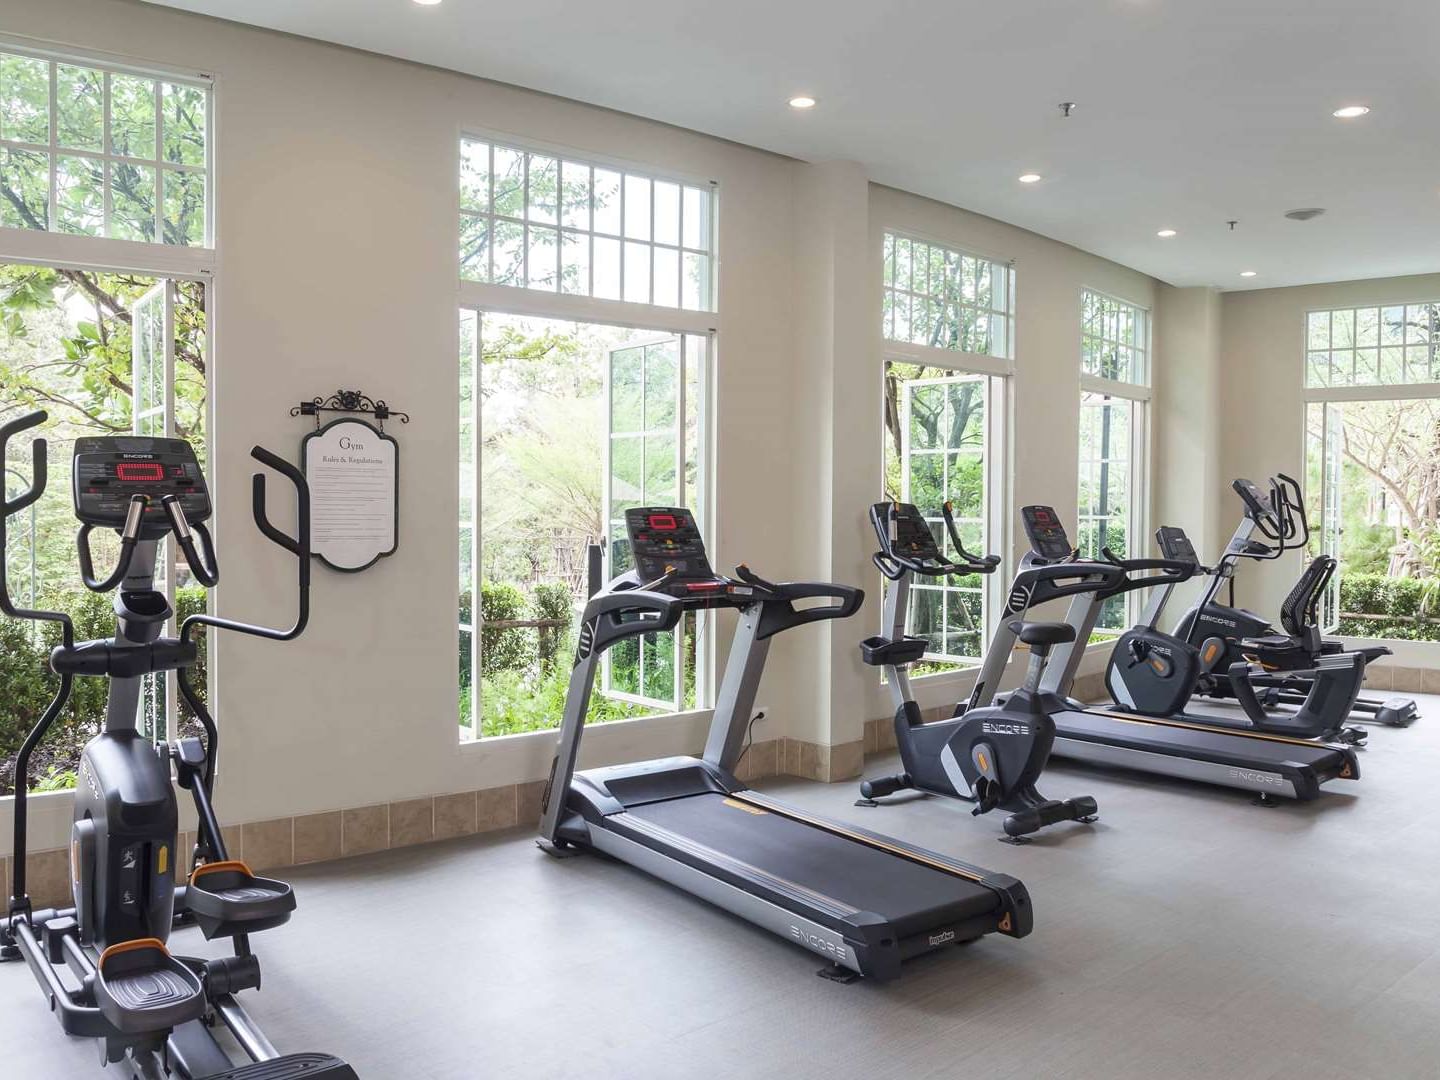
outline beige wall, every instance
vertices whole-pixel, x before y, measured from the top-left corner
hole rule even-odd
[[[1074,516],[1080,289],[1086,285],[1157,310],[1157,341],[1179,351],[1184,334],[1164,335],[1166,294],[1147,276],[991,219],[871,184],[854,164],[808,165],[655,123],[471,78],[121,0],[8,0],[3,32],[154,63],[212,71],[217,78],[217,279],[213,344],[218,535],[225,571],[218,611],[232,617],[282,621],[290,615],[291,566],[255,534],[248,515],[249,447],[258,442],[294,458],[305,426],[286,414],[296,399],[355,385],[410,412],[414,422],[395,430],[404,452],[400,551],[358,577],[317,569],[311,630],[289,647],[221,636],[213,677],[224,740],[220,802],[226,821],[255,820],[538,779],[547,773],[554,739],[542,734],[457,746],[454,678],[457,502],[455,195],[456,141],[461,129],[483,129],[718,180],[721,190],[718,343],[714,432],[718,566],[747,560],[764,574],[864,582],[872,598],[855,622],[805,630],[777,643],[759,702],[770,710],[757,740],[785,735],[833,745],[860,739],[864,720],[890,712],[874,672],[859,665],[855,641],[874,630],[880,610],[862,511],[880,489],[879,232],[891,226],[1015,262],[1018,269],[1013,501],[1051,502]],[[703,716],[608,725],[587,735],[587,762],[699,749]],[[38,801],[36,847],[63,843],[69,800],[55,795]],[[924,705],[955,698],[965,679],[923,680]],[[1167,425],[1158,411],[1152,426],[1160,461]],[[1157,386],[1164,392],[1168,357],[1157,351]]]
[[[1220,453],[1222,483],[1240,475],[1258,479],[1280,471],[1302,478],[1304,465],[1303,359],[1306,312],[1310,309],[1424,300],[1440,297],[1440,274],[1434,274],[1224,294],[1222,306]],[[1238,601],[1274,619],[1281,602],[1303,567],[1303,555],[1295,552],[1272,564],[1244,565],[1237,576]],[[1440,661],[1440,648],[1423,643],[1397,645],[1398,659]],[[1225,537],[1239,520],[1238,501],[1226,487],[1224,495]]]

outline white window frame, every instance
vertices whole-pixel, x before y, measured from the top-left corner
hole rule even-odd
[[[1132,308],[1143,315],[1145,344],[1134,347],[1141,353],[1144,383],[1126,382],[1093,375],[1083,371],[1085,326],[1082,322],[1079,328],[1079,353],[1078,358],[1080,394],[1076,410],[1084,410],[1083,400],[1086,394],[1101,395],[1130,402],[1131,422],[1128,488],[1129,494],[1127,549],[1129,558],[1142,557],[1149,549],[1151,500],[1150,432],[1153,391],[1149,383],[1153,373],[1153,312],[1144,305],[1088,286],[1082,286],[1082,313],[1084,293]],[[1132,592],[1126,598],[1127,622],[1136,622],[1140,605],[1140,593]],[[1082,508],[1078,505],[1079,485],[1079,449],[1077,440],[1077,490],[1076,539],[1082,534]]]
[[[1007,471],[1009,378],[966,369],[952,363],[943,365],[933,362],[926,367],[943,367],[950,375],[909,381],[904,385],[949,385],[953,378],[959,377],[983,380],[985,400],[984,464],[985,490],[981,518],[980,550],[971,553],[981,556],[1006,550],[1004,543]],[[978,666],[994,630],[1007,582],[1003,570],[980,576],[980,592],[982,603],[979,656],[926,652],[925,659],[969,667]],[[930,591],[956,595],[971,591],[950,585],[945,579],[938,585],[914,581],[911,587],[911,604],[906,613],[906,633],[912,633],[916,597]],[[901,454],[902,500],[910,501],[910,473],[906,466],[906,454]],[[936,517],[927,507],[919,507],[928,523],[942,530],[942,548],[950,542],[944,533],[943,517]],[[902,443],[909,443],[909,409],[907,397],[901,411]],[[952,449],[922,452],[940,454],[946,470]],[[930,350],[952,358],[958,354],[948,350]],[[907,359],[888,357],[889,362],[912,363]]]
[[[965,257],[984,260],[1005,273],[1008,310],[998,314],[1006,321],[1004,356],[923,345],[890,339],[883,321],[881,326],[880,378],[884,377],[887,362],[943,370],[956,376],[988,376],[986,393],[985,546],[991,550],[975,554],[999,553],[1004,560],[997,572],[983,577],[983,602],[982,651],[992,637],[1008,583],[1005,569],[1010,548],[1011,479],[1013,475],[1013,385],[1016,372],[1018,275],[1015,261],[968,248],[910,229],[885,225],[877,230],[875,245],[880,259],[878,282],[881,293],[893,287],[886,284],[884,266],[888,242],[894,238],[923,243]],[[886,457],[889,451],[882,416],[877,490],[884,492]],[[971,668],[978,661],[937,654],[926,657]],[[920,678],[944,678],[956,672],[936,672]],[[906,626],[912,625],[914,589],[911,608],[906,614]]]
[[[1301,316],[1298,367],[1302,411],[1300,461],[1304,463],[1308,489],[1309,441],[1309,408],[1314,405],[1324,406],[1322,428],[1328,428],[1329,406],[1376,401],[1405,401],[1421,399],[1440,399],[1440,381],[1405,382],[1339,386],[1311,386],[1308,381],[1310,356],[1309,323],[1312,315],[1349,311],[1430,305],[1440,303],[1436,298],[1426,299],[1380,300],[1306,309]],[[1322,464],[1322,490],[1318,493],[1306,490],[1307,511],[1312,520],[1321,522],[1319,541],[1322,553],[1339,558],[1339,508],[1327,497],[1332,493],[1343,503],[1344,491],[1337,481],[1333,486],[1327,482]],[[1337,629],[1340,611],[1339,594],[1342,576],[1337,572],[1322,602],[1322,632],[1332,633]],[[1353,346],[1340,351],[1353,352],[1367,347]],[[1327,453],[1322,429],[1322,460]]]
[[[1307,308],[1303,315],[1300,384],[1308,400],[1325,401],[1399,400],[1437,395],[1425,392],[1425,388],[1440,385],[1436,380],[1421,380],[1413,382],[1374,382],[1355,385],[1329,386],[1309,385],[1309,365],[1311,353],[1309,334],[1309,323],[1312,315],[1327,315],[1331,318],[1330,349],[1312,351],[1333,354],[1338,351],[1350,353],[1353,364],[1359,352],[1374,348],[1377,354],[1377,372],[1384,346],[1377,327],[1377,343],[1374,347],[1355,344],[1336,350],[1333,340],[1333,317],[1342,311],[1357,314],[1362,310],[1374,309],[1423,307],[1440,305],[1440,298],[1433,297],[1428,299],[1408,299],[1346,304],[1341,306]],[[1440,353],[1440,346],[1432,343],[1402,344],[1398,347],[1405,352],[1413,348],[1428,348]],[[1409,371],[1409,359],[1406,355],[1401,361]]]
[[[913,230],[887,227],[881,230],[880,246],[881,256],[882,325],[881,332],[888,358],[906,358],[905,362],[934,366],[934,362],[918,358],[937,353],[953,358],[962,357],[966,371],[1009,376],[1012,372],[1016,351],[1016,310],[1017,274],[1014,260],[1002,258],[957,245]],[[1004,348],[998,352],[984,353],[922,345],[892,337],[893,320],[883,320],[885,294],[902,291],[908,296],[935,299],[939,294],[896,289],[892,281],[887,283],[885,265],[890,243],[899,240],[920,243],[958,257],[982,261],[990,265],[992,276],[1003,272],[1005,280],[1005,307],[997,308],[966,304],[959,305],[973,311],[986,313],[992,320],[999,319],[1003,328]],[[992,342],[996,334],[992,325]]]
[[[214,269],[216,187],[215,182],[215,78],[208,73],[153,66],[98,52],[67,52],[45,47],[12,36],[0,35],[0,52],[50,62],[49,129],[48,145],[0,139],[0,149],[15,149],[48,155],[48,229],[40,230],[0,227],[0,260],[42,265],[91,266],[109,271],[122,271],[138,266],[165,268],[145,272],[185,278]],[[155,206],[157,237],[164,237],[164,169],[201,174],[206,182],[204,240],[196,246],[78,235],[55,231],[57,156],[80,157],[104,163],[107,171],[111,162],[136,163],[156,168]],[[155,160],[131,158],[110,154],[109,112],[110,76],[120,74],[197,87],[205,92],[205,163],[200,167],[164,161],[162,112],[163,92],[157,95]],[[57,64],[100,70],[105,76],[104,132],[101,151],[74,149],[58,145]],[[106,181],[103,231],[108,231],[112,205]]]
[[[455,160],[457,245],[462,217],[497,217],[493,214],[465,209],[459,181],[463,169],[462,144],[468,140],[490,144],[492,178],[495,147],[555,159],[559,164],[568,161],[588,166],[592,179],[592,215],[589,229],[577,230],[557,222],[540,226],[556,230],[557,287],[553,290],[464,279],[457,261],[463,304],[518,314],[625,325],[635,323],[664,331],[703,333],[712,331],[718,304],[720,255],[719,250],[720,184],[713,179],[479,128],[463,127],[457,131]],[[671,248],[654,240],[654,203],[651,199],[649,240],[638,240],[624,236],[625,176],[638,176],[652,182],[680,184],[683,214],[683,187],[699,188],[709,193],[707,253],[684,246],[683,221],[678,246],[682,275],[685,254],[699,254],[708,258],[708,291],[699,308],[675,307],[625,300],[624,244],[640,243],[650,248],[650,297],[654,298],[654,255],[656,247]],[[590,247],[589,272],[593,287],[595,237],[617,241],[621,246],[619,300],[563,292],[559,285],[563,256],[563,234],[568,231],[587,236]],[[593,172],[596,168],[621,172],[620,205],[621,233],[597,233],[593,227]],[[528,228],[529,222],[507,216],[499,219]],[[528,265],[528,231],[522,243]]]
[[[710,194],[709,226],[710,290],[708,310],[695,310],[468,280],[462,277],[457,259],[457,310],[454,345],[458,377],[461,352],[460,315],[471,312],[477,320],[474,363],[473,426],[474,487],[471,493],[471,520],[457,522],[457,555],[460,530],[471,528],[471,623],[457,623],[457,636],[465,630],[471,633],[471,736],[456,724],[461,747],[494,743],[496,739],[553,738],[553,729],[487,738],[481,734],[480,578],[483,508],[481,447],[484,439],[480,380],[483,367],[479,328],[484,317],[517,316],[611,325],[657,336],[692,335],[707,339],[701,371],[697,442],[699,488],[692,506],[707,541],[713,541],[715,479],[712,469],[714,380],[717,367],[721,190],[717,180],[480,128],[459,127],[454,134],[455,220],[458,226],[463,211],[460,187],[462,142],[473,139],[517,151],[572,161],[708,190]],[[696,706],[665,717],[708,713],[712,705],[715,665],[714,619],[702,614],[696,637]],[[605,506],[609,505],[609,441],[607,437],[605,475]],[[610,390],[608,369],[605,390],[607,410]],[[618,723],[650,721],[658,717],[644,717]],[[460,584],[457,574],[457,613]]]

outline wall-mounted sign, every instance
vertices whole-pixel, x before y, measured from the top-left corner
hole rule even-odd
[[[373,565],[379,558],[393,554],[398,545],[398,442],[366,421],[342,417],[305,436],[302,445],[302,463],[311,491],[312,517],[312,549],[315,557],[338,571],[355,572]]]

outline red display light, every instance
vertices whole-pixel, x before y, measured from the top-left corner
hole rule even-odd
[[[664,514],[651,514],[647,519],[649,527],[661,531],[674,531],[677,527],[677,522],[674,515]]]
[[[118,481],[130,483],[147,483],[162,482],[165,477],[165,470],[163,465],[158,462],[137,463],[133,462],[124,462],[115,464],[115,476]]]

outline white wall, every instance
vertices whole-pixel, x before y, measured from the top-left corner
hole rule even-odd
[[[1305,343],[1305,312],[1317,308],[1373,305],[1440,298],[1440,274],[1435,274],[1228,293],[1223,296],[1222,311],[1220,456],[1225,493],[1226,537],[1241,515],[1237,498],[1227,490],[1229,481],[1239,475],[1261,480],[1279,471],[1299,478],[1304,476],[1303,362]],[[1304,554],[1297,552],[1270,564],[1243,564],[1237,576],[1237,600],[1272,619],[1304,566]],[[1397,643],[1397,661],[1411,664],[1440,662],[1440,646],[1427,643]]]
[[[287,646],[221,636],[212,678],[224,740],[220,802],[226,821],[254,820],[540,778],[547,773],[553,739],[542,734],[457,746],[454,684],[457,502],[455,187],[457,138],[462,129],[486,130],[718,180],[721,192],[715,459],[716,565],[747,561],[763,574],[863,582],[872,596],[857,621],[803,630],[776,645],[760,699],[772,715],[756,737],[790,734],[821,743],[854,742],[865,719],[890,713],[876,676],[859,664],[855,644],[879,619],[878,587],[862,512],[881,487],[880,231],[893,227],[1016,262],[1018,274],[1012,502],[1050,502],[1074,517],[1081,287],[1086,285],[1154,309],[1162,296],[1151,278],[1015,227],[869,183],[856,165],[810,165],[571,101],[123,0],[7,0],[3,32],[167,66],[204,70],[216,75],[217,278],[213,343],[218,538],[226,575],[217,602],[223,616],[279,621],[291,616],[292,565],[255,534],[248,511],[249,447],[258,442],[296,459],[305,424],[287,415],[297,399],[356,386],[411,413],[411,425],[391,425],[403,451],[400,551],[357,577],[316,569],[313,624],[302,640]],[[703,716],[607,725],[587,735],[588,762],[698,749]],[[64,797],[44,799],[35,846],[64,843]],[[963,678],[923,681],[927,706],[958,695]]]

